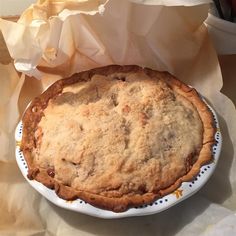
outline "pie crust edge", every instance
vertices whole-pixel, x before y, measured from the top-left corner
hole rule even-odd
[[[167,72],[159,72],[148,68],[144,68],[134,65],[127,65],[123,66],[117,65],[110,65],[103,67],[97,68],[75,74],[69,78],[59,80],[52,85],[38,97],[34,99],[24,113],[22,121],[23,123],[23,135],[21,145],[22,150],[28,166],[28,178],[37,180],[46,186],[51,189],[55,189],[56,194],[61,198],[68,200],[74,200],[79,198],[96,207],[117,212],[122,212],[131,207],[152,203],[156,199],[172,192],[178,188],[181,184],[183,182],[192,180],[200,171],[201,166],[212,161],[212,147],[215,142],[215,138],[214,138],[216,130],[212,113],[194,88],[189,87]],[[89,81],[93,75],[97,74],[105,76],[114,73],[140,72],[142,71],[150,77],[158,77],[166,81],[167,83],[174,91],[188,99],[196,108],[202,121],[203,127],[203,145],[198,158],[188,173],[180,178],[173,184],[167,188],[151,193],[146,193],[142,195],[128,196],[124,196],[120,198],[111,198],[83,191],[78,191],[70,187],[57,182],[55,179],[48,175],[47,171],[34,166],[31,155],[31,151],[35,145],[34,140],[34,133],[43,115],[43,111],[47,106],[49,99],[62,92],[63,87],[81,81]]]

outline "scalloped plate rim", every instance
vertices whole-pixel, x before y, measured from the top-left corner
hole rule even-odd
[[[48,200],[54,204],[62,208],[85,214],[96,217],[105,219],[120,218],[149,215],[158,213],[163,211],[179,203],[188,198],[194,194],[201,189],[211,176],[215,169],[220,155],[222,143],[222,136],[220,131],[219,122],[216,113],[212,107],[208,104],[204,98],[202,99],[207,105],[212,112],[214,117],[215,124],[217,129],[215,136],[217,143],[213,147],[213,155],[214,161],[208,164],[202,166],[199,173],[193,181],[187,182],[183,182],[179,188],[173,192],[163,197],[158,199],[151,204],[145,205],[141,207],[131,208],[124,212],[118,213],[106,210],[101,209],[94,207],[87,203],[79,199],[72,201],[67,201],[62,199],[57,196],[54,190],[49,189],[42,184],[34,180],[29,180],[27,177],[28,170],[27,169],[27,164],[24,158],[23,154],[20,150],[19,145],[20,140],[21,142],[22,130],[22,121],[19,122],[16,128],[15,133],[16,146],[15,151],[16,159],[18,166],[24,177],[31,186],[43,196]]]

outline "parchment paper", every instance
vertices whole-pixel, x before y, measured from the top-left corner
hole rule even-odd
[[[0,25],[10,53],[14,60],[16,68],[30,75],[36,76],[39,80],[22,75],[16,72],[12,64],[0,66],[1,77],[0,98],[0,235],[168,235],[236,235],[236,218],[235,214],[236,206],[236,164],[234,150],[236,143],[236,114],[234,105],[227,97],[220,92],[222,85],[222,78],[216,54],[209,40],[206,28],[203,23],[207,16],[208,6],[200,1],[190,1],[188,7],[180,6],[183,1],[172,1],[172,7],[167,7],[159,4],[170,4],[170,1],[156,1],[157,5],[146,5],[122,1],[111,0],[101,7],[98,0],[95,5],[90,5],[91,0],[73,5],[63,5],[64,1],[57,1],[56,9],[52,3],[56,1],[41,1],[24,13],[18,23],[0,21]],[[91,217],[59,208],[50,203],[34,190],[29,185],[23,178],[16,164],[14,154],[14,129],[19,118],[29,101],[35,96],[41,93],[46,86],[59,78],[81,70],[110,63],[137,64],[161,70],[167,70],[182,80],[198,89],[207,99],[218,113],[224,141],[222,153],[217,168],[209,182],[196,194],[192,197],[164,212],[150,216],[129,218],[116,220],[104,220]],[[153,4],[152,0],[144,3]]]

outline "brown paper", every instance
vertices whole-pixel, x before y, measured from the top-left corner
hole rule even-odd
[[[63,21],[58,39],[74,38],[74,29],[78,29],[80,36],[76,53],[86,50],[74,57],[69,57],[62,63],[57,58],[54,49],[45,46],[46,54],[53,62],[45,60],[45,50],[35,65],[41,64],[36,74],[42,80],[21,76],[16,73],[12,65],[0,65],[1,76],[0,97],[0,184],[0,235],[145,235],[223,235],[234,235],[236,222],[236,164],[234,150],[236,143],[236,112],[233,103],[224,95],[220,92],[223,83],[220,69],[216,54],[209,40],[207,32],[203,22],[207,15],[208,5],[200,5],[189,7],[180,7],[151,6],[121,1],[110,1],[106,4],[103,15],[96,13],[91,15],[75,12],[80,9],[60,10],[59,12],[67,15],[67,20]],[[16,123],[29,101],[44,90],[46,86],[64,75],[64,68],[68,68],[67,74],[97,65],[110,63],[139,64],[162,70],[168,70],[182,80],[195,87],[204,95],[218,113],[224,142],[221,156],[217,167],[212,177],[200,192],[176,206],[156,215],[113,220],[103,220],[62,209],[50,203],[32,188],[23,178],[16,164],[14,154],[14,139],[13,134]],[[34,62],[33,38],[41,35],[38,29],[30,36],[25,35],[25,23],[14,25],[10,23],[1,21],[1,26],[11,54],[17,63],[16,57],[22,53],[28,62]],[[51,26],[58,26],[57,18],[49,16]],[[68,48],[57,42],[56,51],[64,49],[68,52]],[[52,69],[52,65],[56,65],[56,70]],[[15,41],[11,39],[11,32],[14,37]],[[10,29],[18,29],[15,33]],[[50,42],[45,39],[45,45]],[[232,92],[235,87],[231,86]]]
[[[100,2],[103,4],[98,5],[99,1],[88,1],[83,2],[73,1],[39,1],[39,4],[34,5],[25,11],[17,23],[4,20],[0,20],[0,25],[11,56],[14,60],[16,69],[30,76],[41,79],[50,74],[54,73],[65,77],[79,71],[103,65],[112,64],[128,64],[132,63],[144,66],[154,67],[161,70],[167,70],[174,73],[179,64],[191,65],[204,37],[202,37],[201,26],[203,19],[207,17],[208,4],[188,8],[188,13],[177,8],[169,8],[159,4],[165,1],[159,1],[153,6],[134,3],[125,0],[119,1],[111,0]],[[191,47],[182,54],[182,47],[175,47],[181,42],[186,44],[186,49]],[[189,23],[185,24],[185,18],[188,18]],[[169,21],[176,24],[165,24]],[[146,4],[150,4],[150,1],[145,1]],[[177,32],[182,30],[181,35]],[[166,5],[170,5],[169,0]],[[183,5],[187,1],[182,1]],[[200,1],[206,3],[209,1]]]

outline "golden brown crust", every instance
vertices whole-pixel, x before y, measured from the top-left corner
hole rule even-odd
[[[55,189],[58,196],[67,200],[73,200],[79,198],[97,207],[118,212],[124,211],[131,207],[151,203],[156,199],[173,191],[179,187],[183,181],[188,181],[198,174],[201,166],[212,160],[212,146],[215,141],[214,139],[215,129],[212,115],[205,103],[202,100],[195,89],[189,87],[171,75],[167,72],[160,72],[145,68],[133,65],[125,66],[111,65],[105,67],[97,68],[76,74],[69,78],[60,80],[55,83],[42,94],[39,97],[35,98],[27,109],[23,117],[23,126],[22,149],[29,168],[28,177],[31,179],[35,179],[51,189]],[[44,170],[34,166],[31,153],[36,144],[34,136],[39,122],[44,114],[43,111],[47,106],[49,99],[61,93],[64,87],[71,84],[82,81],[89,81],[93,75],[109,75],[115,72],[120,72],[124,73],[133,72],[140,72],[140,71],[144,72],[150,77],[159,78],[167,82],[167,83],[175,92],[188,99],[196,108],[202,121],[204,130],[202,139],[203,141],[203,145],[198,158],[196,162],[192,165],[191,157],[189,157],[189,163],[186,164],[191,168],[189,172],[175,181],[175,183],[168,187],[155,192],[128,196],[123,196],[119,198],[112,198],[99,195],[84,191],[77,191],[72,188],[59,183]]]

